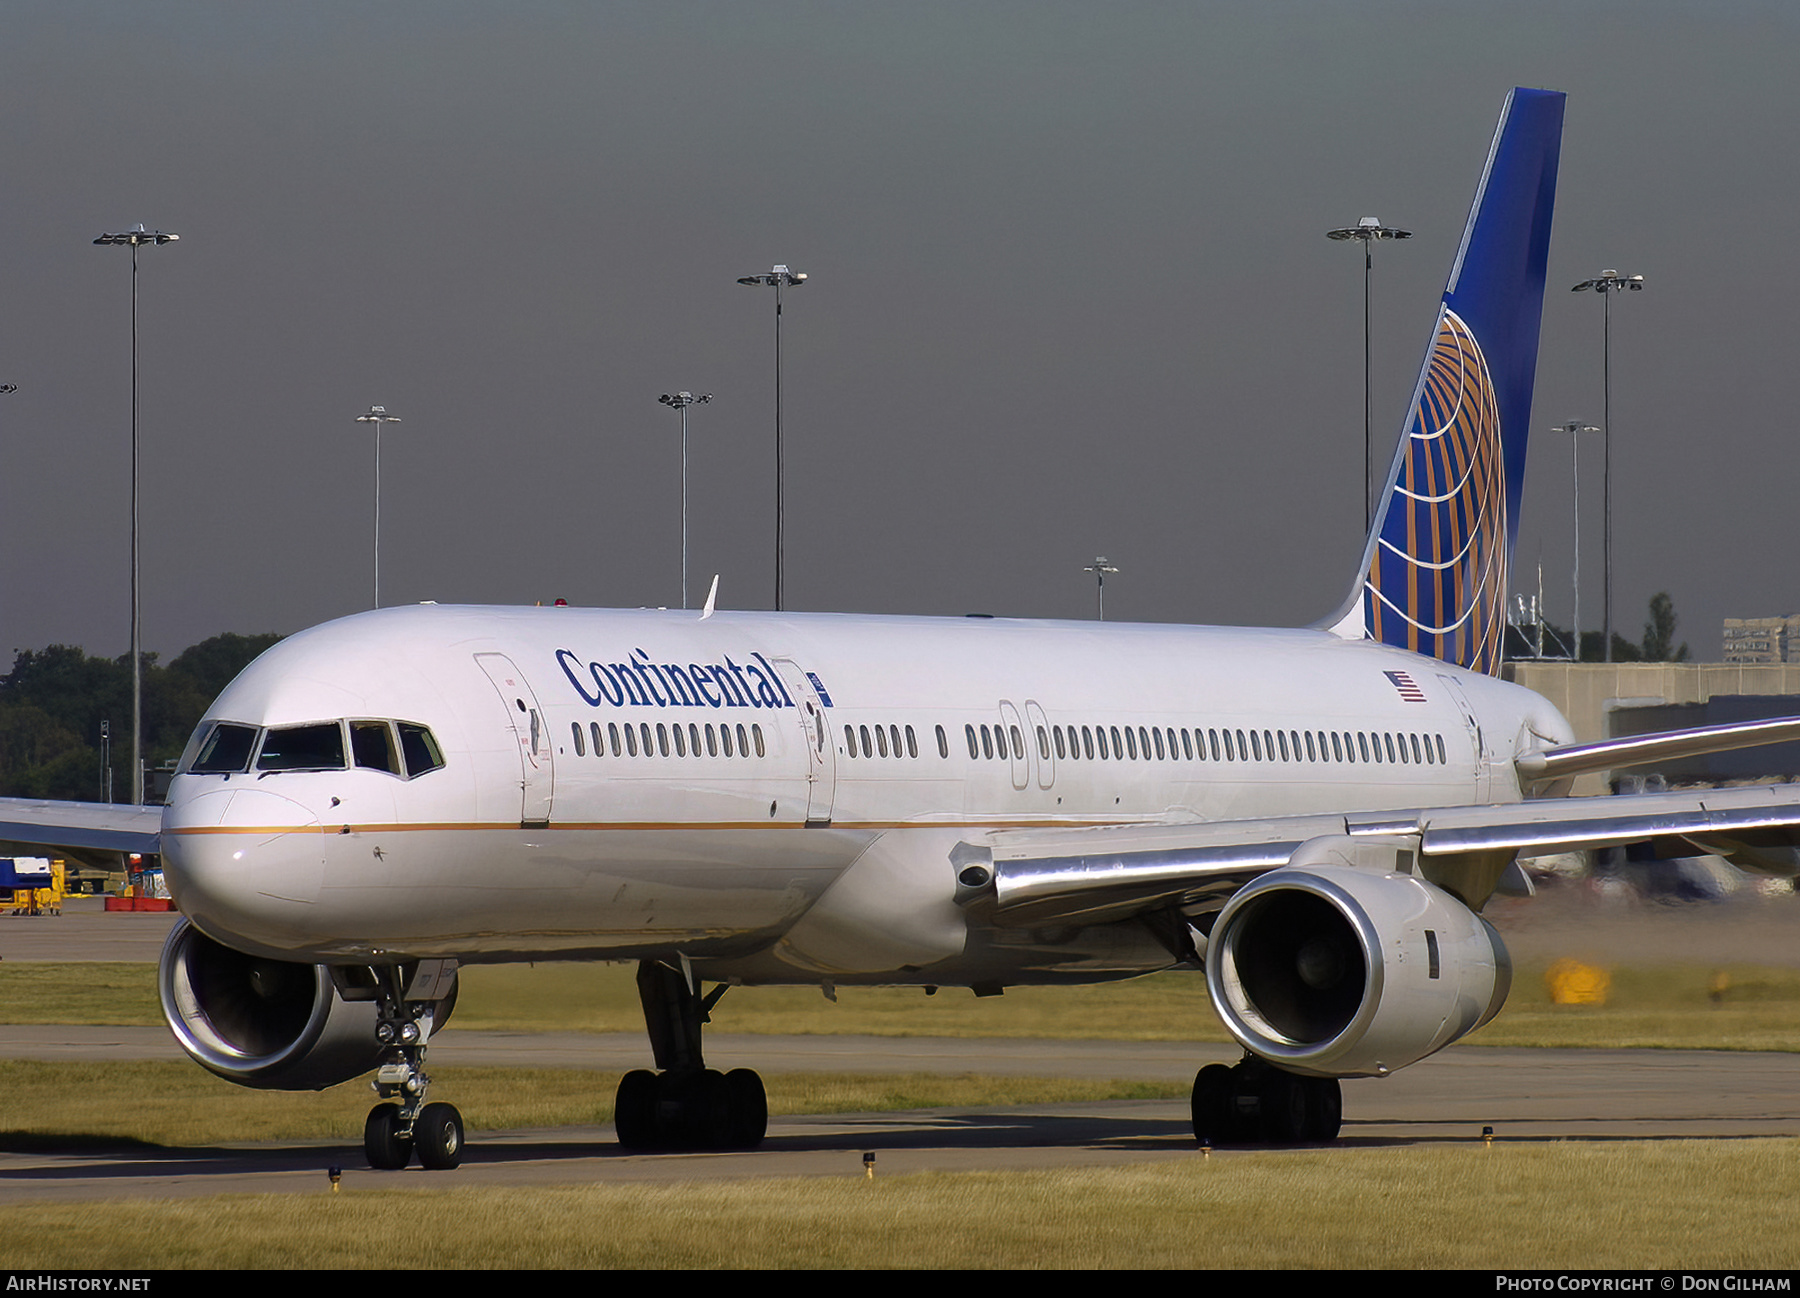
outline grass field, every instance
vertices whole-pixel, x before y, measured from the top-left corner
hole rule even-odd
[[[80,1269],[430,1267],[495,1268],[941,1268],[1202,1267],[1703,1269],[1792,1268],[1800,1259],[1800,1141],[1572,1143],[1197,1155],[1135,1166],[1036,1172],[831,1177],[590,1185],[563,1189],[326,1190],[311,1194],[123,1202],[10,1206],[0,1266]]]

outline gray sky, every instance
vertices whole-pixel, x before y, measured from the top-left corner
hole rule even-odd
[[[560,3],[241,4],[8,0],[0,52],[0,119],[8,122],[0,223],[0,421],[0,652],[60,642],[118,655],[128,640],[129,252],[90,241],[139,221],[182,238],[141,255],[145,646],[166,656],[217,631],[290,631],[368,606],[373,447],[355,416],[377,402],[405,420],[383,436],[383,598],[637,606],[679,603],[679,421],[655,397],[682,387],[716,396],[692,415],[693,598],[720,572],[722,607],[767,607],[772,599],[773,293],[733,282],[780,260],[812,277],[787,299],[788,607],[813,610],[1089,616],[1096,552],[1125,570],[1107,586],[1112,618],[1282,625],[1323,617],[1347,591],[1361,536],[1361,257],[1323,232],[1372,213],[1417,235],[1376,252],[1373,391],[1378,462],[1386,464],[1502,98],[1515,83],[1570,93],[1516,585],[1531,585],[1541,556],[1551,615],[1569,620],[1570,446],[1546,425],[1601,416],[1601,303],[1567,287],[1610,266],[1648,281],[1614,303],[1616,626],[1635,639],[1650,595],[1667,588],[1698,655],[1717,656],[1720,619],[1800,610],[1800,577],[1785,545],[1796,460],[1786,381],[1794,366],[1798,9],[1775,3]],[[1583,621],[1599,623],[1601,506],[1598,443],[1583,457]]]

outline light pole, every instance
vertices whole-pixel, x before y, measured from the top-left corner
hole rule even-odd
[[[1111,565],[1104,556],[1097,556],[1092,564],[1084,567],[1083,571],[1095,574],[1097,582],[1097,616],[1099,621],[1104,621],[1104,583],[1106,575],[1116,575],[1121,571],[1118,567]]]
[[[751,286],[772,286],[775,290],[775,453],[776,485],[775,582],[775,610],[782,611],[784,604],[784,532],[783,413],[782,390],[782,354],[781,341],[783,288],[800,286],[809,277],[804,273],[791,271],[787,265],[776,264],[769,273],[739,277],[738,283]]]
[[[1613,293],[1626,289],[1642,291],[1643,275],[1620,276],[1617,270],[1606,269],[1598,277],[1573,285],[1571,291],[1591,290],[1600,294],[1603,301],[1603,439],[1604,569],[1604,661],[1611,663],[1613,630],[1612,611],[1612,546],[1610,472],[1610,298]]]
[[[1572,634],[1574,645],[1570,661],[1579,662],[1581,657],[1580,640],[1580,538],[1579,453],[1580,435],[1601,432],[1598,427],[1568,420],[1564,424],[1553,426],[1551,430],[1568,434],[1572,437],[1574,501],[1573,514],[1573,540],[1574,552],[1572,577],[1573,589],[1573,621]]]
[[[1370,480],[1372,471],[1371,461],[1370,332],[1370,285],[1372,270],[1372,244],[1379,239],[1398,240],[1412,237],[1412,231],[1383,226],[1377,217],[1362,217],[1357,226],[1327,231],[1327,237],[1337,241],[1358,240],[1364,245],[1365,253],[1364,333],[1365,425],[1364,488],[1365,519],[1364,530],[1366,535],[1371,525],[1372,513]]]
[[[388,415],[383,406],[372,405],[368,414],[356,417],[356,421],[373,423],[375,432],[374,498],[373,605],[374,609],[381,607],[379,581],[380,505],[381,500],[380,481],[380,452],[382,426],[388,422],[401,422],[401,418]]]
[[[130,551],[131,583],[132,755],[133,805],[143,805],[141,641],[141,616],[139,538],[139,492],[140,472],[138,328],[138,247],[147,244],[163,245],[178,240],[179,235],[160,231],[149,231],[140,223],[128,231],[103,234],[94,240],[95,245],[128,245],[132,251],[131,303],[132,369]]]
[[[688,609],[688,516],[688,406],[710,402],[712,395],[706,394],[696,397],[691,392],[684,390],[674,394],[663,394],[658,398],[659,402],[677,409],[681,417],[682,473],[682,609]]]

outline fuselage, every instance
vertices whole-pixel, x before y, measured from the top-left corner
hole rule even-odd
[[[162,839],[170,887],[188,917],[221,943],[273,958],[352,963],[436,955],[471,961],[685,955],[717,976],[757,981],[1012,981],[1139,972],[1170,960],[1140,929],[998,940],[954,908],[956,845],[1015,828],[1192,822],[1518,800],[1510,759],[1518,749],[1568,741],[1567,724],[1536,694],[1417,655],[1320,631],[836,615],[416,606],[355,615],[287,638],[246,669],[206,714],[171,786]],[[857,869],[896,883],[895,956],[846,954],[829,930],[832,889]]]

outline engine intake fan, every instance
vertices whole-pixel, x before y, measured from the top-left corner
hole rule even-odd
[[[159,993],[166,1017],[180,1045],[195,1061],[222,1078],[247,1087],[290,1090],[320,1090],[360,1075],[380,1065],[386,1048],[376,1039],[377,1007],[373,999],[345,1000],[336,989],[329,966],[278,961],[244,954],[212,940],[184,919],[171,931],[159,962]],[[436,1018],[442,1023],[454,1002],[453,989]]]
[[[1235,893],[1213,928],[1207,954],[1207,980],[1214,1004],[1233,1036],[1251,1053],[1292,1072],[1321,1077],[1379,1076],[1423,1058],[1489,1021],[1503,1004],[1511,983],[1511,960],[1495,930],[1454,897],[1413,873],[1417,841],[1334,837],[1302,843],[1286,866],[1262,876]]]

